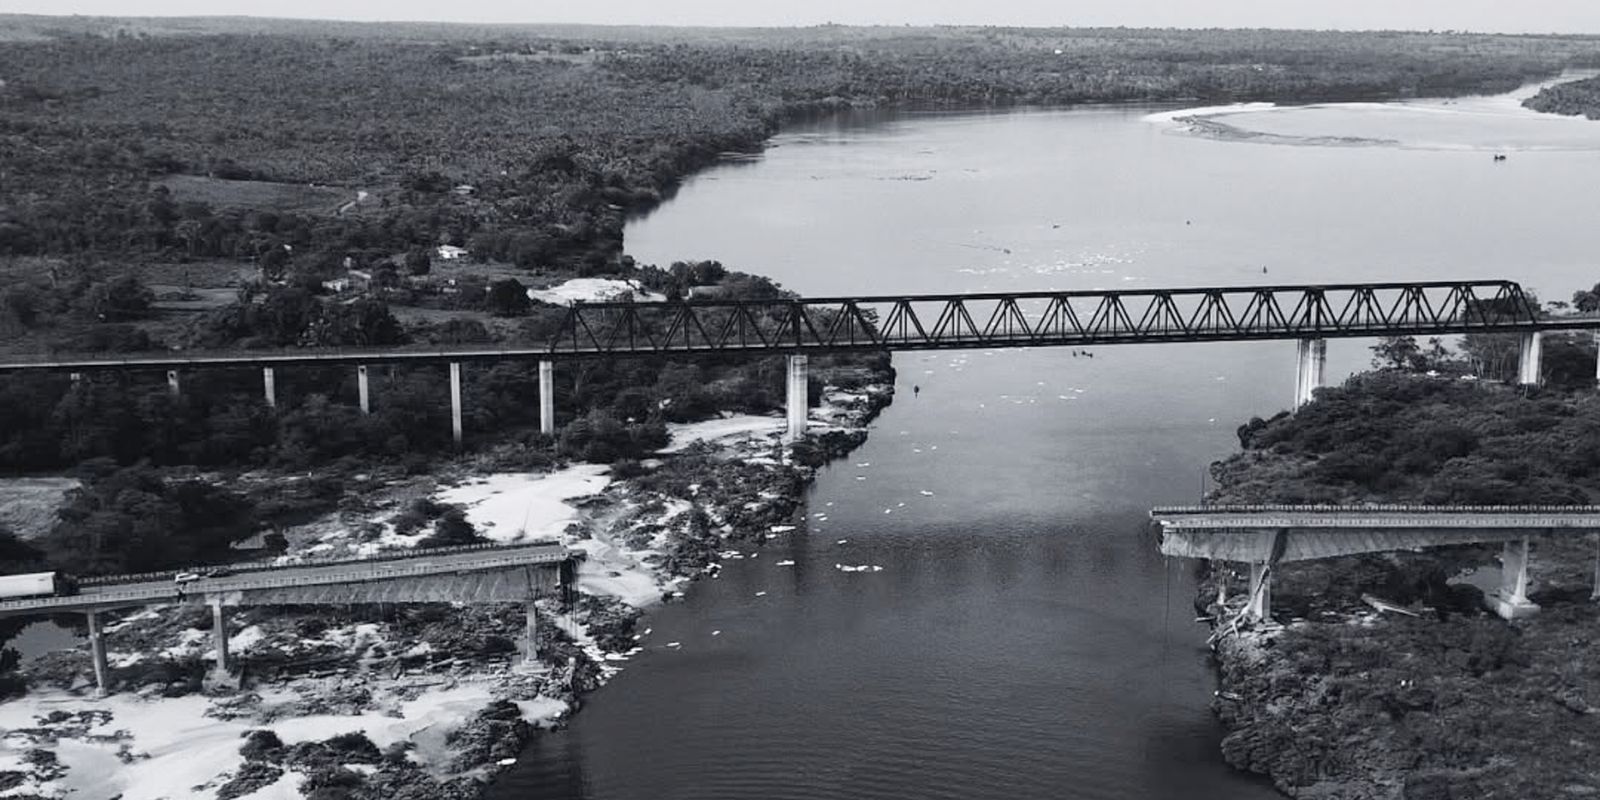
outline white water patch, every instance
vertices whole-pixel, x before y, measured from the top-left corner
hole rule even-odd
[[[667,426],[672,443],[656,452],[664,454],[680,452],[697,442],[732,443],[732,440],[763,439],[780,433],[786,423],[784,419],[778,417],[751,415],[730,415],[721,418],[691,423],[672,423]]]
[[[323,740],[346,732],[361,731],[380,748],[402,740],[417,744],[410,756],[425,767],[443,767],[451,755],[446,745],[446,735],[484,707],[493,697],[485,685],[470,685],[426,692],[416,699],[380,703],[381,707],[355,715],[319,715],[279,719],[263,725],[247,718],[220,720],[206,716],[212,701],[200,695],[166,699],[146,699],[126,694],[96,700],[57,692],[35,693],[0,705],[0,729],[9,732],[0,742],[0,769],[28,770],[21,756],[35,745],[33,737],[18,730],[39,727],[39,718],[57,710],[72,713],[95,710],[110,713],[110,720],[79,733],[63,730],[54,750],[66,773],[53,781],[24,783],[26,790],[48,796],[103,798],[119,796],[125,800],[176,800],[214,798],[216,788],[243,763],[239,751],[245,731],[269,727],[287,744]],[[545,726],[568,711],[563,702],[543,697],[517,703],[529,722]],[[298,774],[293,782],[282,780],[249,796],[261,798],[298,798]],[[135,758],[125,764],[117,755],[124,745]]]
[[[527,294],[530,299],[555,305],[569,306],[576,302],[603,302],[630,297],[636,302],[660,302],[665,300],[664,296],[649,292],[636,280],[593,278],[576,278],[543,290],[528,289]]]
[[[550,473],[509,473],[493,475],[440,491],[435,497],[439,501],[464,506],[467,520],[484,536],[502,544],[558,539],[568,526],[579,519],[581,513],[568,501],[597,494],[605,489],[611,480],[604,465],[578,464]]]

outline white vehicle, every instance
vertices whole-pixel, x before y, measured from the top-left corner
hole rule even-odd
[[[186,584],[200,579],[202,576],[196,572],[188,571],[183,572],[179,572],[174,575],[174,582],[177,584]]]
[[[0,599],[15,599],[33,597],[77,594],[77,581],[70,576],[60,572],[37,573],[0,576]]]

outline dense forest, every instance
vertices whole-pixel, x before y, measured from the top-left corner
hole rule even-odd
[[[1523,105],[1536,111],[1573,116],[1584,116],[1592,120],[1600,120],[1600,76],[1581,80],[1568,82],[1546,87],[1534,96],[1524,101]]]

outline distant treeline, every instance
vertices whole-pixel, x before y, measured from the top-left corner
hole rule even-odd
[[[970,106],[1128,101],[1371,98],[1494,91],[1555,71],[1593,51],[1585,39],[1242,31],[1036,31],[996,29],[857,35],[845,30],[724,44],[550,40],[509,30],[503,37],[399,44],[382,39],[287,36],[70,37],[0,45],[0,164],[0,254],[149,254],[172,258],[259,259],[288,245],[298,263],[353,258],[359,263],[445,241],[518,266],[597,271],[617,269],[625,215],[658,203],[686,175],[726,151],[755,150],[787,114],[852,105]],[[168,176],[323,185],[370,191],[381,199],[346,210],[256,207],[226,189],[197,194]]]

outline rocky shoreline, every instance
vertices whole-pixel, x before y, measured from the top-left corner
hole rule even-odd
[[[1600,608],[1593,600],[1597,543],[1588,536],[1534,538],[1529,597],[1542,608],[1532,617],[1507,622],[1485,609],[1483,588],[1499,584],[1498,547],[1470,546],[1357,556],[1282,564],[1273,573],[1272,621],[1233,627],[1246,599],[1244,577],[1224,568],[1204,575],[1196,605],[1212,626],[1219,687],[1212,707],[1227,730],[1220,747],[1229,765],[1267,777],[1283,795],[1308,800],[1443,800],[1451,798],[1551,798],[1600,796],[1600,774],[1592,766],[1600,732]],[[1525,458],[1520,486],[1532,487],[1548,462],[1582,486],[1583,474],[1566,468],[1554,447],[1530,447],[1517,437],[1539,435],[1538,417],[1584,426],[1593,394],[1520,393],[1498,387],[1458,389],[1431,378],[1391,375],[1356,379],[1323,395],[1297,417],[1253,422],[1240,431],[1245,451],[1212,467],[1219,488],[1208,500],[1220,503],[1337,503],[1424,502],[1431,493],[1457,491],[1445,480],[1464,472],[1458,465],[1402,483],[1387,473],[1364,485],[1327,479],[1338,449],[1388,441],[1390,425],[1402,430],[1420,424],[1399,414],[1443,416],[1478,433],[1477,459],[1506,475],[1512,458]],[[1434,403],[1392,405],[1382,414],[1366,412],[1378,397],[1416,391],[1432,392]],[[1228,602],[1216,604],[1218,582],[1227,582]],[[1312,449],[1284,446],[1285,441],[1315,443]],[[1347,421],[1360,424],[1362,433],[1346,433]]]
[[[826,385],[806,439],[790,446],[780,443],[782,418],[728,418],[674,427],[675,445],[639,464],[567,468],[510,485],[550,496],[526,500],[502,483],[493,453],[447,469],[450,479],[368,475],[333,514],[287,531],[288,558],[368,554],[413,545],[424,534],[394,523],[419,500],[465,499],[456,505],[481,534],[500,542],[528,540],[551,526],[563,526],[564,539],[588,555],[579,570],[579,600],[570,609],[553,600],[540,601],[538,647],[543,669],[524,669],[515,642],[524,622],[522,609],[485,606],[365,607],[342,614],[319,608],[243,609],[232,615],[232,649],[243,656],[242,690],[207,685],[209,614],[177,607],[132,613],[106,627],[117,694],[94,700],[86,647],[51,653],[23,665],[30,694],[0,704],[0,791],[15,797],[219,797],[473,798],[516,758],[540,728],[556,727],[640,649],[639,622],[651,604],[679,596],[694,579],[716,573],[730,544],[749,545],[805,529],[797,513],[817,468],[863,443],[867,426],[893,398],[893,369],[885,361],[867,366],[849,362],[814,364],[812,373]],[[553,500],[564,516],[528,520]],[[570,496],[600,483],[598,492]]]

